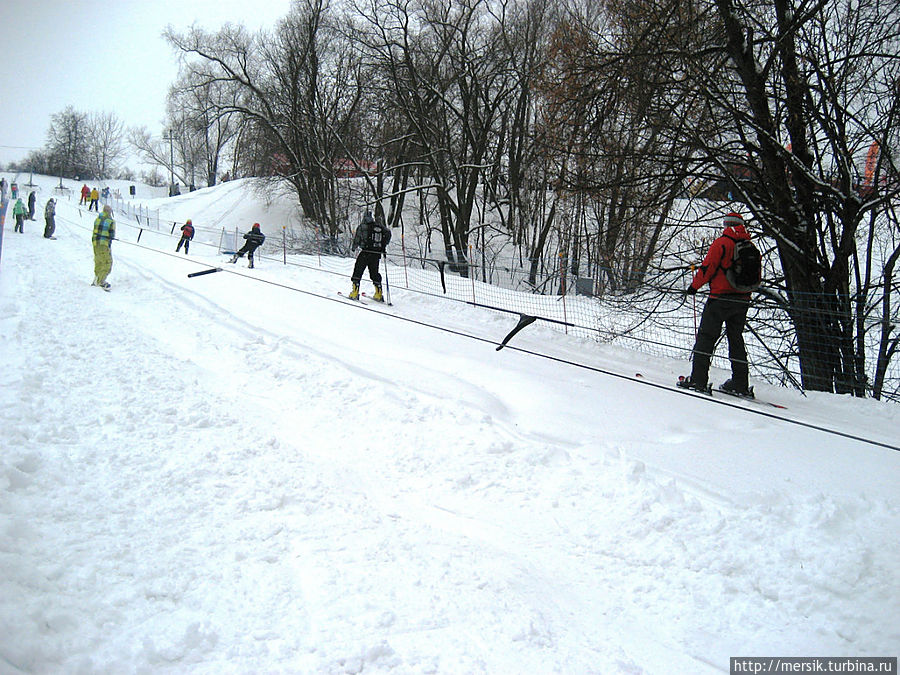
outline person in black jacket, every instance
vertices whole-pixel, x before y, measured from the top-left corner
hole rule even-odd
[[[31,191],[28,198],[28,219],[34,221],[35,219],[36,196],[34,191]]]
[[[381,285],[382,278],[379,272],[379,262],[391,238],[391,231],[379,218],[378,222],[367,210],[360,226],[356,230],[351,246],[351,251],[361,249],[356,261],[351,278],[353,287],[349,297],[357,300],[359,296],[359,286],[364,270],[368,267],[369,275],[375,287],[374,301],[384,302]]]
[[[179,252],[183,244],[185,253],[187,256],[189,249],[189,245],[194,235],[194,228],[191,219],[188,219],[182,227],[180,228],[182,232],[182,236],[176,248],[176,253]]]
[[[254,267],[253,255],[254,251],[262,245],[265,240],[265,236],[260,232],[260,223],[254,223],[250,231],[243,236],[246,241],[243,247],[235,253],[229,262],[236,263],[238,258],[243,257],[244,253],[248,253],[249,269]]]

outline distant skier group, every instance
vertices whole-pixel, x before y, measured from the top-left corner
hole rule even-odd
[[[10,191],[11,198],[15,200],[12,213],[15,221],[14,232],[24,234],[24,220],[35,221],[36,201],[36,191],[30,191],[27,200],[27,206],[19,195],[17,183],[7,184],[5,178],[0,178],[0,200],[7,202],[7,190]],[[44,238],[52,238],[55,230],[55,201],[52,197],[46,204],[44,212],[45,218]]]
[[[376,218],[367,210],[354,235],[351,246],[351,251],[359,250],[351,276],[352,288],[349,298],[359,299],[362,276],[367,269],[375,289],[373,300],[383,303],[382,276],[379,270],[380,261],[391,238],[391,230],[385,225],[383,217]],[[79,205],[98,212],[92,231],[92,243],[94,262],[94,276],[92,285],[108,291],[112,287],[108,281],[113,265],[111,249],[112,242],[116,237],[116,230],[112,207],[108,204],[99,209],[100,197],[108,198],[108,187],[102,193],[95,187],[90,189],[87,184],[82,184]],[[259,223],[254,223],[250,230],[243,235],[244,245],[233,253],[229,262],[235,263],[246,254],[249,268],[254,269],[254,255],[266,240]],[[34,190],[29,194],[27,207],[18,194],[18,186],[13,182],[11,192],[14,201],[13,214],[15,221],[14,232],[24,233],[24,220],[35,220],[36,196]],[[48,239],[55,239],[56,200],[50,197],[44,208],[45,226],[43,236]],[[176,254],[183,249],[187,255],[196,231],[190,218],[181,227],[181,237],[175,249]],[[8,187],[5,179],[0,179],[0,190],[5,201]]]
[[[685,292],[686,296],[693,296],[707,283],[710,288],[709,297],[704,307],[692,352],[692,367],[690,375],[679,379],[677,386],[706,393],[711,390],[708,381],[711,359],[724,325],[732,376],[719,389],[734,395],[753,397],[753,391],[749,384],[749,368],[743,334],[752,293],[761,282],[761,256],[751,239],[740,214],[733,212],[724,217],[722,234],[713,242]],[[384,302],[379,264],[391,239],[391,233],[380,212],[376,218],[367,210],[352,240],[351,251],[359,250],[351,276],[352,289],[348,297],[358,301],[363,273],[367,270],[375,289],[373,301]],[[100,212],[97,206],[100,194],[97,188],[89,189],[86,184],[82,187],[80,205],[89,204],[88,210],[98,210],[92,233],[94,260],[94,285],[109,291],[108,277],[112,268],[111,245],[116,233],[112,209],[107,203]],[[34,220],[36,198],[34,190],[29,194],[26,205],[18,195],[18,185],[0,179],[0,193],[5,204],[8,186],[13,200],[14,232],[24,233],[24,220]],[[232,254],[230,264],[247,255],[249,268],[254,268],[254,254],[266,240],[259,223],[255,223],[243,237],[244,245]],[[54,240],[56,200],[52,198],[46,202],[44,237]],[[187,254],[196,231],[189,218],[181,228],[181,238],[175,250]]]
[[[81,190],[81,198],[79,205],[88,204],[88,211],[93,210],[99,212],[99,200],[101,196],[100,191],[95,187],[90,189],[85,183]],[[108,187],[105,192],[108,197]]]

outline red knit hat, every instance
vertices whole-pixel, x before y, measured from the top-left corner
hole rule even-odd
[[[260,224],[258,223],[254,223],[252,227],[254,229],[258,229],[260,228]]]
[[[739,214],[735,212],[732,212],[723,217],[723,225],[726,227],[732,227],[737,226],[744,225],[744,221],[743,217]]]

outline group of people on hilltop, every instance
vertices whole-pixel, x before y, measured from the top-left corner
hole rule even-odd
[[[90,189],[85,183],[81,190],[81,198],[79,202],[80,207],[82,205],[88,204],[88,211],[93,210],[99,212],[99,201],[101,194],[99,190],[95,187]],[[109,196],[108,188],[104,188],[104,196]]]

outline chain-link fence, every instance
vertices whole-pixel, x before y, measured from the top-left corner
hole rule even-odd
[[[624,347],[656,356],[689,360],[706,295],[685,296],[684,291],[690,280],[691,270],[669,271],[624,292],[609,289],[602,267],[591,277],[574,276],[562,258],[557,271],[544,270],[539,276],[519,268],[491,266],[490,273],[477,263],[456,264],[441,260],[392,251],[388,254],[390,285],[514,314],[533,316],[566,333]],[[795,326],[798,321],[815,322],[822,353],[815,356],[823,360],[834,359],[836,351],[851,350],[856,374],[842,374],[854,380],[851,387],[871,393],[871,378],[876,368],[884,320],[877,313],[851,314],[843,307],[853,307],[846,298],[840,299],[839,309],[828,309],[794,292],[791,305],[775,299],[777,295],[763,290],[753,295],[744,334],[752,377],[762,381],[802,389],[799,345]],[[882,398],[900,402],[900,364],[894,359],[885,370],[880,388]],[[724,336],[713,355],[713,366],[730,369]],[[856,324],[856,332],[846,330],[847,321]]]

